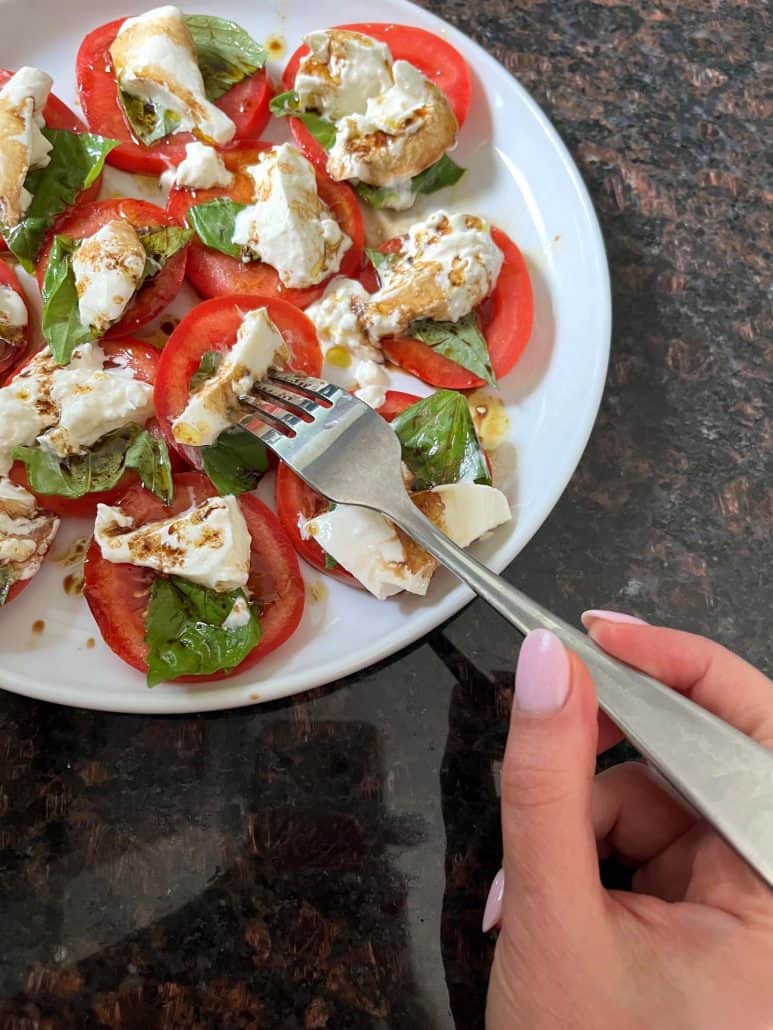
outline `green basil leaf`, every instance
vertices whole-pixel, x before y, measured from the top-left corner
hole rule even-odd
[[[46,234],[59,214],[75,203],[79,194],[93,184],[102,171],[107,154],[118,145],[118,141],[88,133],[78,134],[61,129],[43,128],[43,134],[52,144],[47,167],[30,171],[25,180],[25,186],[32,194],[32,200],[23,220],[12,228],[3,228],[2,233],[9,249],[19,260],[28,272],[34,272],[34,264]]]
[[[233,87],[263,67],[266,60],[266,52],[263,46],[256,42],[243,28],[231,21],[208,15],[185,15],[184,20],[193,40],[196,51],[197,62],[203,78],[207,98],[211,101],[216,101]]]
[[[373,265],[379,275],[380,279],[382,269],[387,268],[393,264],[398,260],[398,255],[394,254],[385,254],[374,248],[365,248],[365,252],[367,257]]]
[[[335,124],[312,112],[303,111],[297,92],[291,90],[277,95],[271,100],[269,105],[271,113],[278,117],[291,116],[299,118],[305,125],[311,134],[325,150],[330,150],[334,146],[336,135],[336,128]]]
[[[191,379],[189,388],[189,392],[192,393],[199,389],[202,385],[216,373],[222,361],[223,357],[222,352],[212,350],[205,352],[201,359],[198,369]]]
[[[326,552],[322,552],[324,553],[324,568],[329,571],[335,569],[339,563],[335,560],[332,556]]]
[[[78,346],[97,338],[97,334],[89,327],[82,325],[79,314],[77,293],[72,265],[72,257],[78,242],[62,236],[56,236],[50,253],[42,287],[42,301],[43,305],[41,331],[51,350],[55,360],[61,365],[69,363],[73,350]]]
[[[32,490],[37,493],[50,494],[76,499],[90,493],[111,489],[116,486],[127,468],[136,468],[145,486],[167,502],[172,499],[171,469],[166,445],[161,441],[154,440],[148,432],[135,425],[130,425],[106,434],[85,453],[62,458],[40,446],[17,446],[13,452],[14,459],[22,461]]]
[[[11,571],[9,565],[0,565],[0,608],[6,603],[11,587],[16,580]]]
[[[180,117],[177,113],[170,110],[157,107],[153,102],[131,95],[120,88],[117,96],[133,134],[139,142],[146,146],[158,141],[177,131],[180,123]]]
[[[232,494],[239,495],[255,488],[268,467],[268,459],[266,449],[262,442],[245,428],[238,426],[234,426],[221,432],[216,442],[212,445],[201,447],[201,456],[204,470],[218,491],[222,495]]]
[[[428,194],[453,185],[465,174],[465,170],[453,162],[447,155],[443,155],[437,162],[411,179],[411,190],[413,194],[413,202],[420,194]],[[359,181],[354,188],[359,197],[370,206],[379,209],[404,209],[403,192],[395,187],[375,187]]]
[[[257,646],[261,637],[260,623],[254,606],[249,604],[249,621],[242,627],[227,629],[222,626],[238,597],[245,598],[243,590],[219,593],[179,577],[157,578],[152,584],[146,618],[146,642],[149,647],[147,681],[149,686],[185,675],[207,675],[233,669]]]
[[[128,447],[125,457],[125,467],[136,470],[143,485],[162,500],[167,505],[171,503],[173,496],[173,485],[171,464],[166,443],[145,430],[141,430]]]
[[[420,490],[429,489],[433,486],[458,482],[463,480],[492,485],[484,453],[476,434],[472,417],[465,396],[453,390],[441,390],[409,407],[394,420],[392,424],[401,442],[403,459],[415,477],[415,489]]]
[[[482,334],[476,313],[473,311],[457,322],[438,322],[426,319],[417,321],[411,324],[406,335],[419,339],[447,358],[457,363],[494,387],[496,382],[485,338]]]
[[[186,246],[194,236],[193,231],[176,226],[168,226],[138,234],[146,252],[146,261],[143,276],[143,281],[158,274],[171,257]]]
[[[188,223],[204,245],[235,258],[240,259],[244,256],[244,248],[232,242],[236,217],[248,205],[236,203],[228,198],[218,198],[189,208],[186,218]]]

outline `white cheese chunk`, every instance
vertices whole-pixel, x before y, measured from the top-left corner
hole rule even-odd
[[[29,170],[46,167],[50,160],[49,155],[52,145],[41,132],[45,124],[43,112],[52,84],[51,77],[38,69],[25,66],[13,75],[0,91],[0,215],[7,226],[14,227],[23,217],[33,197],[23,185]]]
[[[225,629],[237,629],[246,626],[250,620],[250,609],[247,600],[243,597],[237,597],[234,602],[231,610],[221,626]]]
[[[392,523],[379,513],[353,506],[339,505],[334,509],[302,523],[300,528],[303,536],[312,538],[339,564],[354,576],[377,598],[385,599],[403,590],[420,595],[426,592],[434,565],[427,555],[405,538],[401,536]]]
[[[4,478],[0,478],[0,571],[10,568],[12,581],[29,579],[39,568],[59,527],[60,518],[38,508],[35,497],[25,489]]]
[[[126,563],[149,568],[161,573],[179,576],[219,592],[226,592],[247,586],[250,565],[251,537],[237,500],[233,495],[210,498],[181,514],[136,528],[133,523],[120,509],[101,504],[97,508],[94,536],[104,558],[113,563]]]
[[[194,189],[209,189],[215,187],[229,188],[233,181],[233,175],[226,167],[219,153],[212,147],[197,141],[192,141],[186,145],[186,156],[178,166],[174,175],[173,181],[176,185]]]
[[[105,224],[97,232],[83,240],[73,254],[72,265],[77,293],[80,319],[83,325],[90,327],[101,335],[121,317],[142,280],[146,261],[146,252],[134,227],[122,219],[114,219]]]
[[[362,319],[363,314],[371,297],[359,281],[338,276],[329,283],[322,297],[305,309],[305,313],[314,324],[323,353],[326,357],[332,349],[343,350],[349,354],[348,361],[344,355],[333,355],[336,364],[347,366],[353,358],[376,361],[382,360],[380,350],[369,341]]]
[[[379,408],[384,404],[389,381],[389,377],[383,365],[371,360],[366,359],[358,361],[354,368],[354,375],[357,386],[354,392],[357,397],[375,409]]]
[[[232,242],[245,248],[252,255],[275,268],[282,284],[292,288],[302,288],[317,284],[339,269],[343,257],[353,242],[341,229],[329,208],[318,196],[316,176],[312,165],[291,144],[283,144],[267,152],[258,163],[247,170],[255,185],[255,201],[237,215]]]
[[[303,38],[311,51],[300,62],[294,86],[303,107],[317,110],[325,117],[335,121],[349,114],[365,112],[368,100],[388,89],[392,83],[392,55],[387,45],[361,33],[339,29],[314,31]]]
[[[381,287],[371,297],[363,317],[372,340],[400,334],[417,318],[456,322],[480,304],[495,286],[503,263],[503,254],[493,241],[488,223],[479,217],[461,213],[450,215],[443,211],[438,211],[410,228],[401,250],[394,261],[384,265],[380,271]]]
[[[339,564],[354,576],[377,598],[384,599],[402,590],[421,595],[425,594],[437,563],[380,514],[356,507],[340,505],[330,511],[302,522],[300,528],[303,536],[313,538]],[[505,494],[493,487],[466,482],[441,486],[413,495],[412,499],[430,520],[457,544],[463,548],[512,517]]]
[[[172,423],[174,439],[183,444],[200,447],[214,443],[221,432],[237,421],[243,414],[238,399],[240,395],[247,394],[255,383],[265,376],[271,366],[287,364],[287,349],[281,334],[268,315],[266,308],[262,307],[246,313],[239,328],[234,346],[225,353],[217,370],[190,398],[184,410]]]
[[[28,323],[28,311],[23,299],[15,290],[8,286],[0,285],[0,340],[15,339]]]
[[[193,131],[206,140],[221,144],[229,142],[237,131],[234,123],[222,110],[207,99],[201,72],[197,63],[195,45],[180,10],[173,6],[163,6],[125,20],[109,50],[119,85],[128,94],[150,103],[157,108],[174,112],[179,118],[178,132]]]
[[[153,413],[152,385],[136,380],[128,367],[111,365],[103,369],[105,355],[97,343],[87,343],[75,349],[69,366],[58,366],[47,348],[37,354],[0,392],[0,475],[6,475],[11,466],[14,446],[35,444],[36,440],[44,447],[61,456],[81,452],[109,432],[129,424],[143,425]]]

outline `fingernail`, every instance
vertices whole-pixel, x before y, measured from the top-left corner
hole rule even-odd
[[[600,620],[614,623],[647,625],[646,620],[624,613],[599,609],[591,609],[583,612],[580,616],[583,627],[588,631],[595,620]]]
[[[482,920],[482,932],[487,932],[501,922],[502,902],[504,890],[504,873],[501,868],[492,882],[487,899]]]
[[[539,629],[531,632],[525,637],[519,654],[515,677],[515,706],[519,711],[537,714],[557,711],[563,706],[569,693],[570,677],[569,661],[566,651],[558,637],[549,630]]]

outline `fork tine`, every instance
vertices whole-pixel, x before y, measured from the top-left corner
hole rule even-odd
[[[327,407],[331,405],[337,396],[345,392],[341,388],[323,380],[286,371],[279,372],[272,370],[267,377],[268,381],[296,391],[305,397]]]
[[[271,402],[283,408],[307,422],[313,420],[315,412],[319,411],[319,404],[299,393],[294,393],[289,390],[278,387],[264,381],[258,381],[250,392],[252,396],[264,397]]]
[[[306,421],[288,413],[275,413],[268,410],[255,398],[249,395],[239,395],[239,401],[242,406],[249,409],[259,419],[278,432],[285,436],[295,435],[297,429],[307,424]]]

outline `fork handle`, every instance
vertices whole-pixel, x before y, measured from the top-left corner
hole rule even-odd
[[[773,753],[681,694],[606,654],[582,633],[516,589],[442,534],[407,498],[405,504],[387,513],[405,532],[524,634],[541,627],[552,631],[583,660],[593,676],[599,704],[632,743],[670,783],[773,888]]]

